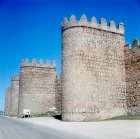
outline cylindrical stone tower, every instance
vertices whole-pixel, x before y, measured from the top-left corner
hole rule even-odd
[[[124,27],[123,23],[119,23],[119,28],[116,28],[115,22],[111,21],[108,27],[106,20],[102,18],[99,25],[95,17],[93,17],[89,23],[85,15],[81,17],[80,21],[76,21],[76,16],[72,15],[69,21],[65,18],[62,24],[62,119],[66,121],[83,121],[109,118],[115,116],[126,115],[126,105],[125,103],[126,99],[125,95],[126,91],[125,75],[124,58],[124,48],[125,40],[124,31]]]
[[[11,88],[9,86],[7,89],[6,87],[5,100],[4,113],[5,116],[9,116],[10,114],[10,94]]]
[[[11,85],[10,100],[10,115],[13,116],[17,116],[18,114],[18,104],[19,90],[19,76],[18,75],[14,76],[14,74],[11,79]]]
[[[24,109],[30,109],[31,114],[39,114],[44,113],[49,111],[49,109],[55,107],[55,88],[56,70],[56,63],[54,60],[53,65],[50,65],[49,61],[46,61],[46,63],[44,65],[42,60],[39,61],[39,64],[37,64],[35,59],[32,60],[32,63],[29,63],[29,59],[26,59],[25,62],[22,59],[20,66],[20,71],[19,96],[19,112],[18,110],[19,116],[23,116],[23,113]]]

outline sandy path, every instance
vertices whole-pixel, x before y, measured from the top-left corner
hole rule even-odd
[[[109,121],[91,122],[65,122],[57,120],[51,117],[43,117],[39,118],[32,118],[20,119],[27,122],[28,122],[53,128],[58,129],[64,131],[68,131],[91,137],[91,138],[100,139],[140,139],[140,120],[123,120]]]

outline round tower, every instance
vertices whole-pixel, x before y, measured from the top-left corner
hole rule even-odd
[[[18,75],[14,76],[14,74],[11,78],[11,85],[10,100],[10,115],[15,116],[18,114],[18,103],[19,89],[19,76]]]
[[[20,66],[20,74],[19,93],[19,109],[18,113],[20,117],[24,115],[23,114],[24,109],[30,109],[31,114],[39,114],[48,112],[50,108],[55,107],[55,88],[56,70],[56,63],[57,62],[53,61],[53,65],[50,64],[48,59],[44,65],[42,60],[40,60],[38,64],[37,64],[35,59],[32,60],[32,63],[29,62],[29,59],[26,59],[25,62],[22,59]]]
[[[110,22],[108,27],[106,21],[103,17],[100,21],[100,24],[98,24],[96,18],[92,17],[91,22],[87,21],[87,18],[84,14],[81,18],[80,21],[76,21],[76,18],[73,14],[68,22],[66,17],[62,23],[62,116],[63,120],[68,121],[83,121],[99,119],[103,119],[126,114],[126,109],[125,100],[126,102],[125,93],[126,88],[125,79],[124,54],[123,47],[125,43],[124,28],[124,24],[120,23],[117,29],[114,21],[110,21]]]

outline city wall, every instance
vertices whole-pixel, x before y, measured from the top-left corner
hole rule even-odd
[[[138,39],[133,40],[132,49],[130,44],[125,44],[125,31],[123,23],[119,23],[117,29],[116,24],[113,20],[109,22],[109,26],[108,27],[107,22],[103,17],[98,25],[96,18],[93,16],[89,22],[84,14],[80,19],[80,21],[76,20],[76,16],[72,15],[69,20],[66,17],[62,23],[62,74],[56,76],[56,63],[54,60],[52,66],[48,60],[44,64],[41,59],[38,64],[34,58],[30,64],[29,59],[20,61],[20,76],[12,76],[11,83],[11,87],[6,88],[5,105],[5,115],[16,115],[23,116],[23,109],[30,109],[31,115],[44,113],[55,107],[58,111],[62,112],[62,120],[67,121],[80,121],[99,120],[129,114],[140,115],[140,47]]]

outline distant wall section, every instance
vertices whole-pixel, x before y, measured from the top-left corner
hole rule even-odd
[[[50,108],[55,107],[55,88],[56,70],[56,63],[54,60],[53,65],[50,65],[49,61],[46,61],[45,65],[41,59],[38,64],[37,64],[35,59],[32,60],[32,63],[29,62],[29,59],[26,59],[25,62],[22,59],[20,66],[20,73],[19,92],[19,110],[18,112],[20,117],[23,113],[23,110],[26,109],[30,109],[32,115],[33,114],[39,114],[47,112]]]
[[[56,87],[55,85],[56,90],[55,101],[55,106],[57,110],[61,112],[62,106],[62,92],[61,79],[61,75],[62,74],[56,76]]]
[[[9,86],[7,89],[6,87],[5,100],[4,113],[5,116],[9,116],[10,114],[10,96],[11,88]]]
[[[18,104],[19,90],[19,76],[18,75],[14,76],[14,74],[11,78],[11,86],[10,101],[10,115],[13,116],[17,116],[18,114]]]
[[[126,78],[126,91],[127,103],[128,113],[131,114],[136,115],[140,115],[140,48],[139,41],[136,39],[135,38],[132,45],[132,49],[131,46],[131,45],[127,43],[125,46],[125,62]]]

